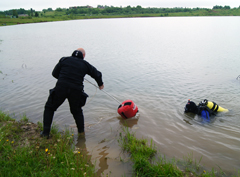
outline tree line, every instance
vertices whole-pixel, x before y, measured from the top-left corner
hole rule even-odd
[[[110,15],[131,14],[150,14],[167,13],[188,12],[196,11],[201,10],[211,10],[207,8],[198,8],[200,7],[194,8],[186,8],[181,7],[169,8],[162,8],[152,7],[144,8],[139,5],[135,7],[128,6],[126,7],[119,7],[98,5],[97,8],[93,8],[89,6],[81,6],[66,8],[56,8],[55,12],[61,12],[65,14],[66,15],[74,14],[75,15],[80,15],[91,14],[95,15],[99,14],[106,15]],[[37,17],[39,16],[39,12],[38,12],[33,9],[26,10],[22,8],[18,9],[14,9],[5,11],[0,11],[1,16],[2,15],[11,15],[16,17],[20,14],[27,14],[32,17],[34,16]],[[217,6],[213,6],[212,10],[217,9],[231,9],[231,7],[226,5],[225,6],[215,5]],[[47,9],[43,9],[42,12],[43,14],[47,12],[54,11],[51,7]],[[237,8],[240,9],[240,6]]]
[[[169,8],[154,8],[156,7],[150,8],[144,8],[139,5],[135,7],[128,6],[126,7],[120,7],[108,6],[104,6],[98,5],[97,8],[76,7],[75,8],[67,9],[65,9],[57,8],[56,11],[65,11],[67,15],[68,14],[97,14],[110,15],[129,14],[149,14],[168,13],[187,12],[202,10],[210,10],[206,8],[186,8],[181,7]],[[231,9],[230,6],[221,6],[217,5],[212,8],[213,9]]]
[[[15,9],[3,11],[0,11],[0,15],[8,15],[18,17],[19,14],[26,14],[31,17],[35,16],[36,17],[40,16],[39,15],[39,12],[38,12],[31,8],[32,9],[26,10],[23,8],[19,8],[21,9]]]

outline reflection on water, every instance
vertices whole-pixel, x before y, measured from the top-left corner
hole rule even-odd
[[[86,152],[87,150],[86,145],[86,141],[85,134],[81,135],[78,135],[77,144],[76,142],[76,147],[77,147],[82,150]]]
[[[134,118],[127,119],[119,118],[119,123],[124,126],[126,127],[133,128],[134,125],[137,125],[138,119],[139,118],[132,117]]]
[[[201,115],[197,115],[193,113],[185,113],[186,117],[182,119],[188,124],[190,125],[194,125],[189,121],[196,121],[197,123],[206,124],[210,124],[215,122],[217,118],[217,116],[214,116],[214,115],[209,118],[205,118],[200,116]]]
[[[101,172],[102,173],[107,169],[108,169],[107,157],[105,157],[109,154],[104,152],[110,148],[105,146],[102,148],[97,150],[101,150],[100,154],[99,152],[100,157],[98,157],[99,159],[99,165],[100,169],[97,171],[97,175],[100,176]]]
[[[102,121],[91,125],[91,127],[86,127],[86,132],[88,132],[90,128],[95,130],[96,132],[91,135],[78,135],[77,141],[75,146],[88,154],[88,158],[92,160],[92,163],[96,165],[96,175],[99,176],[102,174],[111,176],[111,172],[115,176],[121,176],[123,175],[128,176],[132,176],[132,163],[127,153],[123,153],[121,148],[118,143],[118,135],[122,130],[122,128],[119,128],[119,125],[122,126],[132,127],[137,124],[137,119],[133,118],[134,119],[128,119],[124,120],[120,117],[115,118],[107,120],[106,122]],[[104,128],[108,131],[107,126],[108,128],[113,120],[114,124],[110,132],[102,133],[107,136],[99,136],[99,131],[102,131],[102,128]],[[119,119],[118,124],[116,124],[115,119]],[[77,128],[76,131],[77,133]]]
[[[109,148],[105,146],[102,148],[98,149],[99,152],[100,150],[99,156],[95,158],[97,158],[99,162],[99,168],[97,172],[96,173],[97,176],[101,176],[101,175],[104,171],[108,169],[107,157],[105,157],[109,154],[104,152],[108,149],[109,149]],[[80,151],[85,153],[88,154],[87,157],[89,160],[93,157],[89,154],[91,153],[87,150],[86,144],[86,140],[85,135],[79,135],[77,141],[76,145],[75,146],[80,149]]]
[[[20,115],[25,114],[34,122],[42,121],[43,108],[48,96],[48,90],[55,86],[56,81],[51,75],[52,70],[61,57],[70,55],[75,48],[82,47],[86,49],[86,59],[100,70],[103,74],[103,78],[106,91],[121,101],[131,99],[138,106],[140,115],[137,119],[122,120],[117,113],[118,105],[111,98],[88,83],[85,83],[85,92],[90,96],[88,104],[83,108],[85,119],[86,132],[85,139],[86,149],[95,161],[99,172],[107,173],[111,170],[115,174],[124,174],[131,177],[131,170],[128,159],[122,163],[119,159],[127,159],[118,144],[118,136],[123,127],[127,127],[135,131],[137,137],[152,139],[158,149],[166,156],[180,158],[190,153],[198,160],[202,158],[201,163],[210,169],[219,167],[228,174],[235,173],[240,166],[239,156],[240,148],[240,112],[239,108],[240,96],[240,80],[235,78],[239,76],[240,54],[240,28],[239,17],[181,17],[177,18],[140,18],[81,20],[0,27],[0,72],[0,109],[8,111],[18,119]],[[203,123],[198,115],[184,114],[184,107],[188,99],[196,100],[209,99],[230,110],[227,114],[218,114],[211,123]],[[71,126],[76,131],[74,120],[69,110],[69,106],[66,101],[55,113],[54,122],[62,128]],[[94,83],[91,77],[87,79]]]

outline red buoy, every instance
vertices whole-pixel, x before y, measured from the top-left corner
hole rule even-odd
[[[135,103],[131,100],[127,100],[123,102],[121,103],[123,104],[119,105],[118,109],[118,113],[120,114],[122,118],[127,118],[125,119],[129,118],[134,117],[138,111],[138,108]]]

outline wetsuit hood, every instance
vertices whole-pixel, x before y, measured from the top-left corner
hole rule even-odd
[[[78,50],[75,50],[72,54],[73,57],[78,57],[76,58],[84,59],[83,56],[82,52]]]
[[[192,101],[189,100],[185,107],[185,113],[189,112],[196,113],[197,115],[198,111],[198,108],[196,104]]]

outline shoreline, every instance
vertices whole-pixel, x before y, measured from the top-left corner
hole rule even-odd
[[[240,11],[239,9],[239,14],[235,15],[232,12],[232,14],[214,13],[214,12],[203,14],[199,14],[197,13],[195,14],[187,12],[183,13],[176,13],[156,14],[143,14],[115,15],[94,15],[96,16],[90,15],[83,16],[79,15],[70,16],[66,15],[56,16],[34,17],[26,17],[14,18],[0,17],[0,26],[8,26],[21,24],[38,23],[53,22],[60,21],[79,20],[95,19],[99,19],[128,18],[140,18],[159,17],[235,17],[233,16],[239,17],[240,15]]]
[[[40,132],[42,128],[42,124],[40,123],[35,124],[30,122],[26,116],[23,116],[20,121],[17,121],[5,113],[0,110],[0,145],[3,168],[0,169],[0,174],[24,175],[29,174],[30,176],[46,174],[46,173],[53,174],[61,168],[61,173],[72,176],[77,176],[81,174],[85,176],[96,176],[96,170],[88,156],[87,152],[83,149],[76,148],[74,144],[75,135],[68,130],[61,132],[60,133],[56,125],[53,125],[49,139],[44,138],[40,138]],[[137,174],[141,176],[155,176],[153,175],[173,176],[177,174],[177,176],[189,176],[198,177],[222,176],[227,175],[222,171],[218,172],[214,169],[209,172],[199,164],[201,160],[201,158],[198,163],[188,156],[185,160],[179,160],[173,159],[169,161],[163,155],[158,153],[156,148],[153,142],[148,143],[146,139],[137,139],[132,131],[126,128],[120,133],[118,142],[124,153],[130,154],[130,160],[134,163],[133,167],[133,174]],[[121,164],[125,162],[120,160]],[[109,174],[103,174],[108,176]]]

